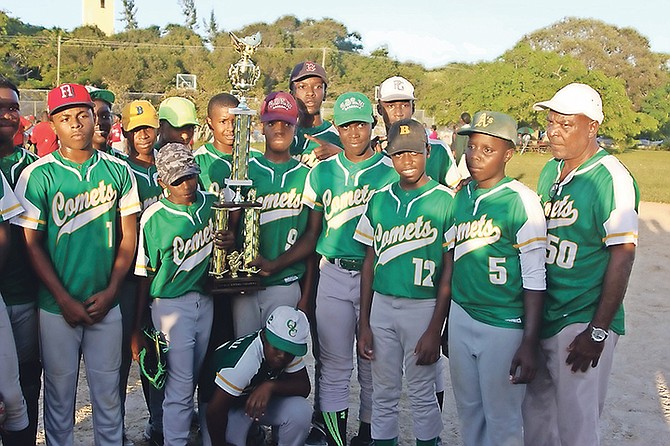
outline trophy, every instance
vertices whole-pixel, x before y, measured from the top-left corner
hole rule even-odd
[[[233,45],[241,57],[236,63],[230,66],[228,74],[233,86],[231,93],[237,96],[240,100],[238,107],[230,109],[230,113],[235,115],[235,134],[231,177],[224,180],[227,187],[234,194],[232,198],[226,198],[222,192],[219,197],[219,201],[213,205],[215,230],[227,230],[231,211],[241,210],[240,222],[242,239],[242,246],[238,249],[228,252],[215,246],[213,249],[209,274],[214,279],[213,294],[242,293],[263,288],[260,284],[259,270],[248,264],[259,255],[259,236],[261,204],[256,201],[256,191],[253,187],[253,183],[248,177],[248,166],[252,117],[257,113],[248,107],[245,95],[256,83],[260,76],[260,70],[250,58],[262,41],[259,33],[241,39],[230,32]]]

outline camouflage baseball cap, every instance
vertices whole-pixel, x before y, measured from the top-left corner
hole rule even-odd
[[[334,107],[334,122],[337,127],[351,122],[361,122],[372,123],[374,122],[372,105],[369,99],[363,93],[355,92],[349,92],[341,95],[336,99]]]
[[[508,115],[500,112],[488,111],[478,111],[473,118],[471,127],[463,128],[458,131],[458,135],[469,135],[473,133],[482,133],[509,141],[516,145],[517,133],[517,121]]]
[[[159,179],[165,184],[169,185],[182,178],[187,176],[200,174],[201,170],[194,160],[193,152],[189,146],[179,143],[168,143],[159,150],[155,157],[156,166]]]

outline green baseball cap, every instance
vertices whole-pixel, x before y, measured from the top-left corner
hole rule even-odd
[[[352,122],[361,122],[374,123],[373,110],[370,100],[364,94],[357,92],[348,92],[341,95],[336,99],[334,107],[334,122],[337,127]]]
[[[159,120],[166,120],[172,127],[177,128],[183,127],[187,125],[198,125],[197,115],[194,103],[185,98],[179,97],[169,97],[162,101],[159,107],[158,114]]]
[[[86,88],[89,92],[90,96],[92,100],[101,100],[108,103],[111,107],[115,101],[115,96],[113,92],[109,90],[105,89],[101,89],[96,87],[90,86],[86,86]]]
[[[488,111],[479,111],[474,116],[470,127],[460,129],[457,135],[469,135],[473,133],[482,133],[509,141],[516,145],[517,133],[517,123],[515,119],[508,115],[500,112]]]

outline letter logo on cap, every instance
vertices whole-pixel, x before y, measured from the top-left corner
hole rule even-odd
[[[68,84],[64,84],[59,87],[61,92],[61,95],[62,99],[70,98],[75,96],[72,87]]]
[[[311,62],[306,62],[304,66],[305,71],[311,72],[316,71],[316,67],[315,63]]]
[[[397,90],[404,90],[404,85],[403,81],[399,80],[395,80],[394,83],[394,88]]]
[[[493,117],[486,114],[487,113],[482,113],[475,125],[475,127],[485,128],[494,122],[494,118]]]
[[[286,324],[289,330],[288,331],[289,336],[294,337],[296,336],[297,332],[297,325],[296,321],[289,319]]]
[[[140,115],[144,113],[143,108],[142,106],[136,106],[136,111],[137,115]]]
[[[399,128],[399,134],[402,135],[406,135],[411,133],[410,131],[410,127],[407,125],[401,125]]]

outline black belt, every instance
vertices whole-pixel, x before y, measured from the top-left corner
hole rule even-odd
[[[343,269],[351,271],[361,271],[363,264],[363,259],[355,259],[333,258],[325,258],[328,262],[337,266]]]

